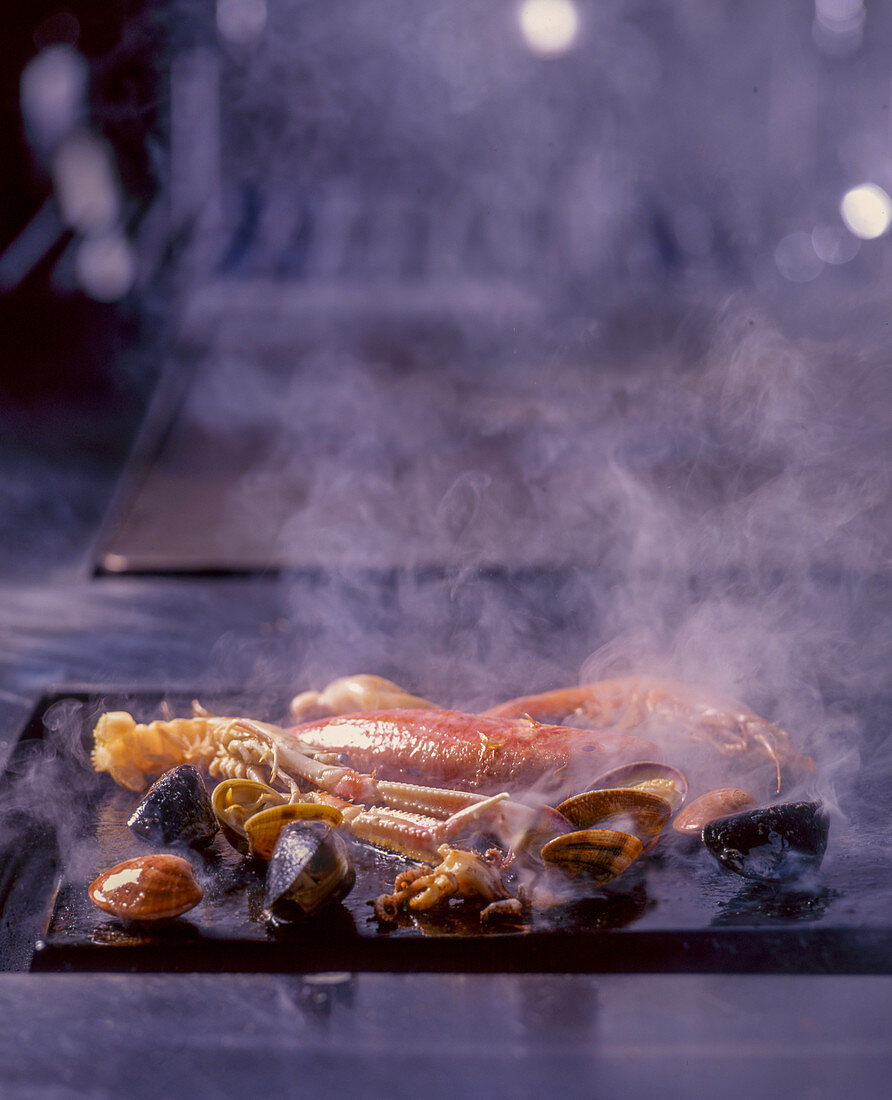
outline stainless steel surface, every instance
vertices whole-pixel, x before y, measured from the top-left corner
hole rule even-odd
[[[333,974],[310,977],[238,976],[0,976],[0,1078],[6,1098],[216,1095],[231,1097],[277,1090],[302,1097],[323,1090],[440,1098],[458,1094],[532,1098],[546,1095],[647,1097],[657,1090],[669,1100],[712,1094],[742,1100],[763,1094],[823,1099],[884,1096],[892,1054],[887,1023],[892,1005],[892,978],[798,977],[778,980],[755,977],[405,976]]]

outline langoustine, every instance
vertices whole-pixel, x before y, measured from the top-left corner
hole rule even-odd
[[[704,688],[652,677],[639,676],[602,681],[515,698],[491,708],[484,713],[491,716],[508,717],[523,715],[538,721],[578,722],[597,730],[640,730],[649,737],[662,730],[713,748],[726,755],[746,756],[764,754],[775,766],[777,793],[782,787],[782,766],[789,766],[804,771],[814,771],[813,759],[795,752],[788,733],[779,726],[764,719],[739,702],[724,698]]]
[[[439,846],[471,831],[487,833],[508,849],[533,848],[548,860],[549,840],[573,832],[573,825],[549,807],[532,807],[510,797],[508,791],[538,783],[540,792],[562,790],[562,797],[579,789],[608,764],[652,757],[656,746],[630,732],[682,734],[691,743],[710,746],[725,755],[754,756],[773,761],[780,787],[782,762],[812,763],[792,751],[787,733],[743,707],[676,684],[640,678],[612,681],[512,700],[480,716],[444,710],[377,677],[349,677],[318,693],[304,693],[295,700],[295,710],[305,718],[309,710],[329,710],[329,716],[288,730],[252,719],[212,717],[200,712],[192,718],[138,725],[128,714],[105,714],[97,727],[93,764],[133,790],[142,788],[148,776],[180,763],[193,763],[217,777],[250,779],[280,784],[294,797],[309,784],[320,790],[308,796],[341,808],[345,824],[357,837],[415,859],[435,864]],[[557,846],[579,867],[586,863],[577,849],[589,839],[580,835]],[[337,710],[365,704],[372,708],[398,699],[404,707],[361,714],[337,714]],[[556,712],[595,729],[550,724],[539,720]],[[421,778],[449,783],[449,788],[420,785],[406,780]]]
[[[536,746],[530,750],[535,756],[543,750],[551,723],[563,729],[571,726],[576,733],[562,736],[561,750],[568,760],[577,759],[606,735],[614,738],[624,734],[657,741],[661,748],[686,741],[724,756],[771,761],[776,773],[776,791],[781,789],[783,767],[808,773],[815,768],[810,757],[796,753],[787,732],[735,700],[725,698],[706,688],[654,677],[638,676],[599,681],[515,698],[488,709],[481,717],[525,719]],[[358,675],[336,679],[320,692],[303,692],[292,701],[292,713],[299,719],[357,711],[370,712],[392,707],[433,708],[437,705],[410,694],[397,685],[378,676]],[[393,756],[399,752],[407,770],[412,768],[411,747],[403,749],[398,740],[381,735],[375,745],[370,740],[362,744],[365,766],[393,767]],[[308,739],[323,742],[335,751],[347,751],[347,745],[338,745],[332,728],[319,738],[310,735]]]
[[[573,828],[562,815],[546,806],[530,806],[510,798],[506,790],[490,795],[383,779],[360,772],[299,739],[300,732],[245,718],[217,717],[203,713],[190,717],[139,724],[127,712],[109,712],[101,716],[94,732],[93,764],[97,771],[106,771],[122,786],[141,791],[150,777],[182,763],[194,764],[214,777],[277,784],[296,798],[308,785],[319,790],[307,797],[328,801],[341,809],[344,825],[360,839],[421,861],[436,862],[439,845],[471,832],[486,832],[508,849],[539,847],[548,839]],[[509,720],[495,723],[502,730],[518,724]]]
[[[514,791],[532,789],[548,795],[581,787],[614,764],[650,757],[656,750],[652,742],[623,731],[595,732],[539,722],[532,718],[473,715],[458,711],[432,708],[382,710],[371,713],[336,715],[297,726],[291,733],[317,750],[347,758],[354,767],[393,779],[445,784],[454,789],[493,793],[507,788]]]

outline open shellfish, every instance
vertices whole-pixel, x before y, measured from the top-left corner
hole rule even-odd
[[[589,790],[594,791],[605,789],[626,788],[643,791],[657,795],[669,802],[673,812],[679,810],[683,805],[687,797],[689,787],[687,778],[681,771],[665,763],[653,761],[636,761],[610,770],[599,777],[590,785]]]
[[[319,820],[293,821],[281,831],[266,873],[265,907],[274,918],[285,921],[301,920],[311,917],[348,894],[355,883],[355,871],[344,840],[330,823]]]
[[[250,818],[267,809],[284,804],[287,800],[287,796],[263,783],[252,779],[228,779],[217,784],[212,795],[211,802],[216,821],[224,835],[231,845],[244,855],[249,853],[249,844],[244,823]]]
[[[644,851],[648,851],[656,842],[663,827],[671,815],[672,807],[665,798],[637,788],[614,788],[587,792],[571,797],[556,808],[579,829],[586,830],[596,826],[600,829],[615,830],[632,834],[640,840]]]
[[[335,826],[341,823],[343,815],[340,810],[332,806],[320,803],[296,802],[273,806],[250,817],[244,823],[244,829],[251,856],[266,860],[271,858],[277,841],[284,828],[294,820],[319,820],[326,821]]]

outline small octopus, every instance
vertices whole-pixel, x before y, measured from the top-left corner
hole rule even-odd
[[[496,919],[520,919],[525,908],[522,900],[509,894],[500,875],[511,866],[514,858],[492,848],[483,855],[443,844],[437,849],[441,862],[434,867],[419,865],[400,873],[395,879],[393,893],[382,895],[372,902],[376,918],[382,923],[396,923],[400,910],[426,911],[455,899],[487,902],[480,915],[481,924]]]

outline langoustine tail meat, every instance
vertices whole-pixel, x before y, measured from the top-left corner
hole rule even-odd
[[[525,790],[532,788],[549,795],[583,785],[613,765],[637,759],[650,759],[657,750],[652,742],[625,731],[597,732],[538,722],[534,718],[473,715],[458,711],[432,708],[383,710],[373,713],[336,715],[296,727],[291,732],[316,750],[344,757],[361,770],[409,782],[442,783],[454,789],[493,793],[502,789]]]
[[[520,754],[527,760],[545,757],[560,740],[565,763],[550,762],[555,773],[598,743],[579,731],[579,727],[616,737],[624,733],[646,738],[673,734],[728,756],[770,759],[775,769],[777,792],[781,789],[783,767],[804,773],[815,771],[812,758],[795,752],[788,733],[735,700],[724,698],[706,688],[655,677],[639,676],[599,681],[515,698],[488,709],[481,717],[526,719],[536,750]],[[304,692],[292,701],[292,712],[297,718],[344,715],[352,711],[374,712],[395,706],[436,709],[436,704],[410,694],[392,682],[376,676],[358,675],[336,679],[321,692]],[[382,732],[375,745],[371,738],[360,739],[367,766],[392,766],[397,755],[406,771],[413,769],[413,748]],[[337,747],[336,727],[327,727],[322,740],[338,751],[346,750],[346,743]],[[575,739],[561,734],[556,740],[547,730],[556,727],[576,727]],[[508,766],[511,754],[505,753],[502,758]],[[523,735],[514,742],[520,748]],[[452,781],[456,775],[442,775]],[[426,769],[431,760],[423,758]]]

